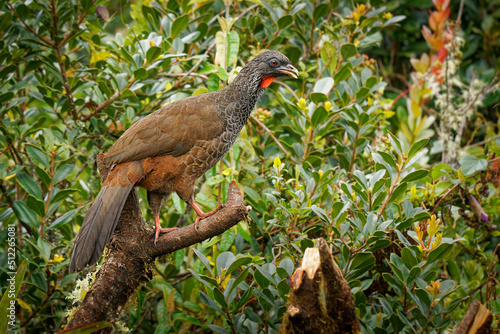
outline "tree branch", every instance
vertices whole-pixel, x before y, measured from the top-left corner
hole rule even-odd
[[[286,156],[290,158],[290,160],[296,164],[299,164],[283,146],[279,141],[274,135],[272,131],[263,124],[258,118],[253,115],[250,115],[251,118],[263,129],[264,129],[275,142],[280,149],[282,150],[285,155]]]
[[[245,206],[242,194],[234,180],[229,188],[226,206],[214,215],[200,221],[198,231],[195,230],[193,225],[186,226],[180,229],[161,236],[156,246],[154,244],[154,231],[145,223],[140,209],[137,191],[133,190],[129,196],[122,212],[116,229],[111,240],[107,246],[109,250],[90,290],[84,300],[68,323],[66,329],[101,321],[115,322],[129,298],[140,284],[151,279],[155,259],[159,257],[189,246],[220,234],[246,218],[250,208]],[[102,179],[106,177],[107,171],[102,162],[103,154],[96,159]],[[111,327],[102,330],[109,333]]]

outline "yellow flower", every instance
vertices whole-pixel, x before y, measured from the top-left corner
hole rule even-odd
[[[282,163],[279,157],[276,157],[274,160],[274,165],[276,168],[280,168]]]
[[[388,12],[387,12],[383,14],[383,18],[387,20],[393,17],[392,13]]]
[[[421,242],[423,241],[423,237],[424,233],[423,230],[422,232],[419,225],[416,225],[414,229],[417,235],[418,240]]]
[[[366,10],[366,5],[362,4],[357,4],[357,6],[355,10],[351,13],[352,18],[356,21],[359,21],[360,17],[365,14]]]
[[[65,258],[61,255],[56,254],[54,257],[53,261],[57,263],[59,263],[63,261],[64,259]]]
[[[303,98],[299,99],[299,100],[297,104],[300,109],[304,109],[306,105],[306,100]]]
[[[112,55],[109,52],[105,51],[99,51],[101,52],[94,53],[91,58],[90,61],[91,64],[93,64],[99,61],[104,61],[109,57]]]
[[[331,105],[332,106],[330,101],[326,101],[324,104],[325,109],[328,111],[332,110],[331,109]]]

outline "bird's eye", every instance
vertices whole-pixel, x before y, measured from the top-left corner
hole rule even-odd
[[[275,67],[278,66],[278,61],[275,59],[271,59],[273,60],[269,60],[271,61],[269,62],[271,66]]]

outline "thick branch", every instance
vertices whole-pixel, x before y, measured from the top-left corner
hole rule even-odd
[[[480,301],[475,300],[471,304],[468,310],[455,333],[456,334],[471,334],[482,333],[480,334],[495,333],[491,325],[493,317],[492,312],[479,302]]]
[[[292,291],[283,322],[280,328],[280,333],[314,333],[318,334],[353,333],[359,332],[360,326],[355,311],[355,304],[348,283],[344,278],[340,269],[335,262],[324,238],[316,239],[317,248],[308,248],[305,253],[300,266],[293,274],[291,280]]]
[[[115,321],[129,298],[140,284],[151,279],[155,259],[159,257],[189,246],[220,234],[246,218],[249,209],[244,204],[243,197],[234,180],[229,188],[226,206],[214,215],[200,221],[198,232],[190,225],[161,236],[156,246],[153,244],[154,232],[145,222],[142,216],[136,189],[132,191],[121,214],[117,227],[111,240],[108,244],[108,252],[92,286],[90,290],[67,326],[67,329],[100,321]],[[108,171],[103,167],[102,160],[104,156],[100,155],[97,160],[102,179],[106,177]],[[110,328],[105,328],[103,332],[109,332]]]

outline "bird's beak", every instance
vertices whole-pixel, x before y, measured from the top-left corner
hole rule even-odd
[[[288,65],[278,68],[278,72],[279,71],[296,79],[298,77],[299,73],[297,69],[293,66],[289,64],[290,65]]]

